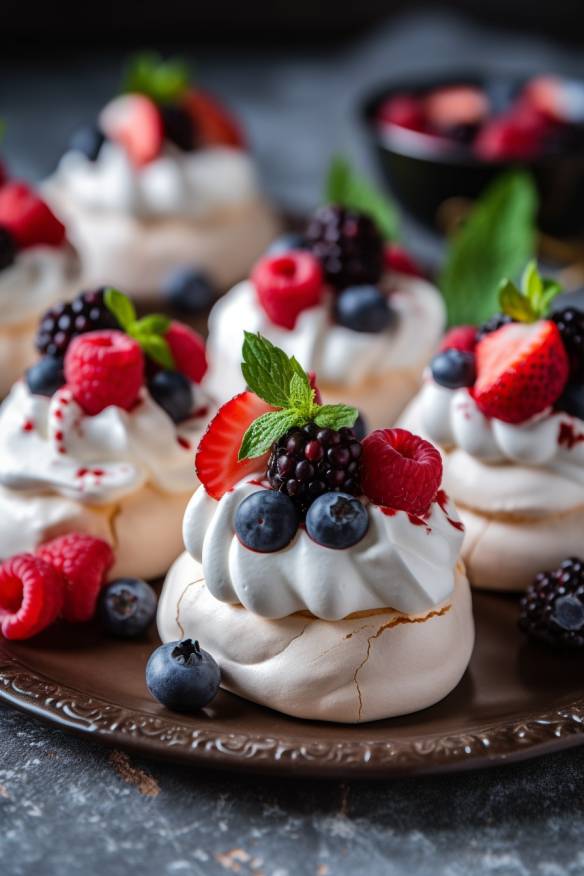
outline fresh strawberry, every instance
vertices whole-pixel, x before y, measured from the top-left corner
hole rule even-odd
[[[114,555],[112,549],[104,540],[80,533],[70,533],[46,543],[38,548],[36,554],[41,560],[50,565],[65,580],[63,614],[65,619],[71,622],[86,622],[94,616],[99,593],[106,580],[107,573],[114,563]]]
[[[428,120],[431,125],[440,130],[445,130],[461,125],[477,125],[483,121],[488,114],[489,108],[488,100],[483,90],[477,87],[468,85],[459,85],[440,88],[430,93],[425,100],[424,105]]]
[[[218,500],[247,474],[252,473],[265,468],[269,453],[263,457],[238,461],[238,455],[244,434],[253,421],[273,408],[249,390],[237,395],[222,406],[210,423],[199,444],[195,460],[195,469],[198,477],[210,496]]]
[[[106,136],[122,145],[133,163],[139,168],[156,159],[161,153],[164,137],[164,126],[162,116],[156,104],[145,95],[137,94],[126,94],[116,98],[105,107],[100,116],[100,126]]]
[[[451,329],[446,333],[439,346],[440,351],[451,349],[456,349],[465,352],[474,352],[477,344],[477,331],[476,327],[469,325],[461,325]]]
[[[169,346],[174,359],[176,369],[195,383],[200,383],[207,370],[207,363],[205,342],[202,336],[186,325],[174,320],[165,334],[165,338]]]
[[[141,349],[137,342],[122,331],[112,330],[102,330],[80,335],[72,340],[65,355],[64,368],[66,380],[76,400],[86,413],[93,416],[112,405],[128,410],[132,409],[144,380],[144,357]]]
[[[511,323],[485,336],[476,347],[477,377],[473,392],[477,406],[487,416],[513,424],[522,423],[551,406],[560,396],[568,379],[569,369],[568,357],[557,325],[551,321],[541,321],[531,324]]]
[[[415,97],[408,95],[397,95],[390,98],[383,103],[380,108],[377,115],[378,120],[382,123],[392,125],[410,130],[419,131],[423,131],[426,125],[426,121],[422,102]]]
[[[530,160],[536,157],[541,151],[543,139],[548,130],[548,123],[541,115],[526,108],[524,112],[512,112],[496,117],[487,123],[479,133],[475,141],[474,148],[479,158],[484,161]]]
[[[189,92],[183,100],[183,105],[193,120],[196,130],[203,145],[223,145],[241,148],[245,148],[245,138],[238,122],[214,97],[198,89]]]
[[[324,281],[322,268],[318,260],[310,253],[298,250],[274,256],[265,256],[254,267],[251,278],[256,290],[259,302],[269,318],[276,325],[291,330],[295,327],[296,321],[301,312],[319,304],[324,293]]]
[[[24,248],[43,245],[57,247],[62,245],[66,236],[65,226],[61,223],[43,200],[29,187],[25,184],[20,182],[9,182],[0,188],[0,224],[8,229],[19,248]]]
[[[391,243],[384,246],[384,265],[387,270],[401,274],[415,277],[424,278],[424,273],[411,256],[400,244]]]
[[[0,625],[3,636],[8,639],[24,639],[32,637],[53,623],[61,613],[64,601],[65,585],[62,575],[49,564],[42,559],[29,554],[20,554],[12,557],[0,566]]]
[[[374,431],[362,440],[361,486],[366,496],[377,505],[405,511],[416,516],[424,515],[437,495],[441,483],[443,467],[441,455],[432,444],[404,429],[384,429]]]

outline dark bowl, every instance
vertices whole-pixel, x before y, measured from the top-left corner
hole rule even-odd
[[[555,152],[528,162],[485,162],[473,156],[468,147],[455,145],[423,133],[387,126],[383,129],[377,121],[378,110],[386,99],[400,92],[416,94],[437,87],[465,83],[491,88],[493,83],[485,76],[463,72],[439,78],[392,83],[377,89],[363,101],[361,112],[369,142],[376,155],[386,182],[405,212],[432,229],[442,231],[448,230],[464,206],[460,199],[475,199],[499,173],[518,167],[532,172],[539,193],[540,203],[538,223],[543,233],[562,238],[574,238],[584,234],[584,147]],[[510,94],[518,90],[527,78],[501,80],[500,86]]]

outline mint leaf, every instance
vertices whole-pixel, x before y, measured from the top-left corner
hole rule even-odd
[[[369,183],[367,179],[354,171],[348,161],[341,156],[335,156],[332,161],[328,171],[325,189],[325,198],[328,202],[337,204],[369,215],[376,224],[381,234],[387,239],[397,239],[399,220],[396,208],[391,200],[380,192]]]
[[[557,295],[563,291],[562,286],[557,282],[551,279],[543,278],[543,284],[544,288],[541,299],[543,315],[547,315],[551,303]]]
[[[468,218],[451,242],[446,263],[440,278],[439,284],[447,306],[449,324],[479,324],[491,316],[497,307],[501,277],[516,277],[534,252],[537,196],[534,184],[530,176],[523,172],[515,171],[503,175],[496,179],[476,202]]]
[[[304,371],[294,358],[288,357],[285,352],[279,349],[264,337],[245,332],[242,354],[243,360],[242,367],[242,373],[249,388],[268,403],[278,407],[288,407],[290,398],[290,385],[294,375],[303,376],[308,381]]]
[[[311,387],[306,374],[299,375],[298,373],[294,373],[290,382],[289,401],[288,406],[301,415],[310,418],[313,412],[315,391]]]
[[[523,293],[528,299],[535,311],[539,312],[544,287],[542,278],[538,271],[536,259],[532,259],[525,268],[521,282],[521,286]]]
[[[164,369],[171,370],[175,370],[175,362],[169,345],[165,338],[160,335],[131,330],[128,332],[137,342],[145,353]]]
[[[171,324],[171,318],[162,314],[151,314],[144,317],[133,324],[132,330],[139,333],[163,335],[167,332]]]
[[[303,425],[302,420],[295,411],[283,410],[264,414],[254,421],[245,432],[238,455],[239,460],[261,456],[268,451],[273,443],[295,425]]]
[[[314,417],[314,421],[319,427],[337,430],[344,427],[352,427],[357,419],[358,415],[358,410],[354,407],[342,404],[321,405]]]
[[[107,288],[104,294],[104,302],[106,307],[114,316],[124,331],[128,331],[136,320],[136,310],[131,300],[125,295],[119,291],[113,288]]]
[[[500,286],[499,299],[499,306],[502,312],[518,322],[523,322],[527,323],[536,321],[538,317],[528,297],[520,292],[520,291],[511,280],[504,280]]]
[[[180,100],[189,89],[190,74],[188,65],[180,59],[171,59],[164,62],[159,54],[146,52],[135,56],[131,59],[125,74],[122,91],[143,94],[157,103],[171,103]]]

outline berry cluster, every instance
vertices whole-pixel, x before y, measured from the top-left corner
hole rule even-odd
[[[322,265],[325,280],[338,291],[351,286],[375,284],[380,280],[384,266],[384,251],[383,240],[373,220],[365,214],[336,205],[327,205],[317,210],[308,225],[306,236],[307,242],[313,254]]]
[[[63,358],[71,342],[78,335],[97,330],[119,329],[119,325],[115,317],[106,306],[104,300],[104,288],[92,291],[82,292],[70,303],[63,302],[48,310],[41,319],[36,338],[36,348],[41,355],[47,355]]]
[[[570,558],[561,563],[560,567],[554,571],[539,573],[521,601],[519,628],[532,638],[554,646],[571,649],[584,647],[584,562],[577,558]]]
[[[66,236],[64,227],[47,205],[33,190],[23,183],[2,181],[0,183],[0,270],[10,267],[14,263],[19,251],[38,246],[60,247],[64,244]]]

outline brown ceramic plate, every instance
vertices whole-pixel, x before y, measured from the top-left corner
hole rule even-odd
[[[478,767],[535,756],[584,743],[584,658],[550,652],[524,642],[516,628],[517,600],[498,595],[476,594],[477,644],[470,668],[456,690],[435,707],[407,717],[358,726],[315,723],[288,718],[223,692],[205,712],[189,717],[169,713],[150,698],[144,684],[144,665],[157,641],[130,643],[103,640],[96,631],[55,629],[31,644],[0,643],[0,698],[59,727],[147,754],[197,765],[299,775],[377,778]]]

